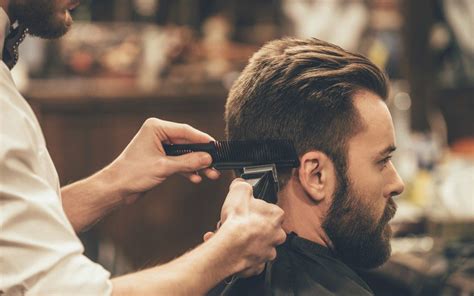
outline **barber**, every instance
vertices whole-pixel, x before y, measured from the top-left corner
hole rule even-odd
[[[230,275],[250,276],[262,272],[265,263],[276,256],[275,246],[285,241],[285,234],[281,227],[283,212],[278,207],[253,198],[251,186],[238,179],[233,182],[221,211],[221,226],[211,239],[169,263],[112,279],[107,271],[83,255],[84,249],[76,234],[94,223],[115,208],[135,201],[139,196],[161,183],[169,176],[176,173],[184,174],[193,182],[198,183],[202,178],[194,172],[201,170],[207,178],[216,179],[219,173],[209,168],[213,159],[207,153],[194,153],[177,157],[166,157],[161,143],[209,142],[210,136],[187,125],[152,118],[147,120],[120,156],[108,166],[90,177],[60,189],[57,174],[46,147],[44,138],[37,120],[30,107],[15,87],[10,71],[17,61],[17,48],[26,33],[44,38],[57,38],[67,32],[72,23],[69,11],[77,6],[78,2],[70,0],[0,0],[0,123],[0,295],[146,295],[150,294],[171,295],[201,295]]]

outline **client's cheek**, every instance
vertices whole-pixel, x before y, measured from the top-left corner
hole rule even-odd
[[[384,217],[387,213],[387,208],[388,204],[387,203],[387,199],[379,197],[382,195],[377,195],[377,197],[374,196],[374,201],[372,205],[372,209],[374,217],[375,218],[377,222],[381,222],[386,217]]]
[[[367,215],[375,226],[376,226],[380,220],[384,218],[383,217],[385,209],[385,203],[380,203],[377,199],[373,198],[369,199],[371,200],[365,201],[366,203],[359,206],[363,206]]]

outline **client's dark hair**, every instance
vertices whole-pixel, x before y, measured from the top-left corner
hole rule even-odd
[[[379,69],[364,56],[348,52],[337,46],[314,38],[304,40],[288,38],[269,42],[255,53],[231,89],[227,100],[225,116],[227,137],[231,140],[262,139],[288,139],[293,141],[299,156],[311,150],[320,150],[332,159],[338,171],[345,169],[347,148],[347,141],[364,127],[352,101],[353,95],[360,90],[372,91],[383,99],[387,97],[387,80],[383,72]],[[289,176],[289,172],[280,172],[280,181],[284,187]]]

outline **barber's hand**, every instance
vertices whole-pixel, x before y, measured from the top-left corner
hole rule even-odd
[[[191,181],[198,184],[202,179],[196,172],[201,169],[209,179],[218,179],[219,173],[215,170],[207,168],[212,164],[212,159],[209,154],[202,152],[197,152],[179,156],[166,156],[161,142],[172,143],[206,143],[214,140],[212,137],[188,125],[184,124],[175,123],[154,118],[148,118],[132,140],[122,153],[107,169],[112,172],[120,187],[127,203],[131,203],[141,194],[151,189],[162,182],[169,176],[176,173],[180,173],[184,175]]]
[[[276,246],[282,244],[286,238],[286,234],[282,228],[283,217],[284,213],[282,209],[275,205],[253,197],[252,186],[241,179],[236,179],[232,183],[228,194],[221,210],[221,224],[218,232],[232,230],[228,233],[236,233],[238,237],[229,237],[235,242],[235,246],[238,253],[241,267],[237,274],[240,277],[247,277],[261,273],[265,267],[265,263],[275,259],[276,255]],[[215,233],[209,232],[204,235],[205,241],[209,240]]]

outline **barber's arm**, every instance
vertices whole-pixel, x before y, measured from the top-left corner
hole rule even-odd
[[[135,201],[140,195],[161,183],[169,176],[175,173],[184,173],[191,181],[197,183],[202,178],[193,172],[203,169],[206,176],[212,179],[218,178],[218,172],[211,169],[205,169],[211,164],[212,158],[206,153],[193,153],[176,157],[169,157],[165,155],[161,142],[166,141],[171,143],[206,142],[213,140],[210,136],[187,125],[170,122],[150,117],[144,124],[120,156],[105,168],[92,176],[62,188],[61,192],[63,207],[76,232],[80,231],[94,223],[115,207]]]
[[[184,255],[166,264],[128,275],[123,276],[112,280],[113,288],[113,295],[203,295],[220,282],[231,275],[238,273],[242,276],[250,276],[262,272],[265,262],[272,260],[276,257],[275,246],[284,242],[286,235],[281,226],[283,218],[283,212],[279,207],[254,198],[252,194],[252,187],[241,180],[235,180],[230,187],[230,191],[222,208],[221,219],[224,223],[214,235],[203,244]]]
[[[229,193],[222,208],[221,217],[222,225],[212,238],[188,253],[166,264],[112,279],[113,295],[202,295],[230,275],[237,274],[248,276],[259,273],[263,270],[265,262],[274,259],[276,255],[275,246],[282,243],[287,236],[281,227],[283,212],[279,207],[254,198],[252,194],[252,187],[241,180],[236,180],[231,184]],[[176,173],[186,173],[192,182],[199,182],[201,177],[192,173],[197,170],[207,168],[212,160],[207,153],[194,153],[176,157],[166,157],[160,142],[167,141],[173,143],[198,142],[209,142],[211,137],[189,126],[155,119],[148,119],[123,153],[108,167],[87,179],[68,186],[62,190],[64,209],[77,232],[97,220],[117,205],[132,202],[142,193],[161,183],[170,175]],[[204,173],[210,178],[219,177],[216,171],[205,169]]]

